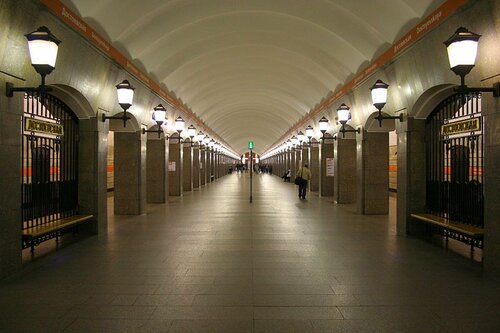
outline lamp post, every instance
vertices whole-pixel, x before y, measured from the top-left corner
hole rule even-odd
[[[344,128],[346,124],[351,118],[350,108],[346,105],[342,103],[337,110],[337,114],[338,120],[342,125],[342,127],[339,132],[342,132],[344,138],[345,137],[345,133],[350,132],[355,132],[359,134],[360,133],[360,129],[359,128],[355,130],[348,130]]]
[[[61,41],[54,36],[47,27],[41,26],[36,30],[25,35],[28,42],[28,47],[30,56],[30,60],[32,65],[36,71],[41,77],[41,84],[37,87],[23,87],[15,88],[13,84],[9,82],[6,83],[6,97],[13,97],[13,92],[37,92],[42,94],[51,90],[45,86],[45,77],[51,73],[55,68],[56,61],[57,59],[58,47]]]
[[[131,117],[127,115],[127,111],[131,106],[133,101],[134,93],[135,88],[130,84],[128,80],[124,80],[116,86],[118,101],[119,104],[123,110],[122,116],[107,116],[104,114],[102,114],[102,122],[104,122],[108,119],[119,119],[123,121],[123,126],[125,129],[127,120],[131,119]]]
[[[398,116],[383,116],[381,111],[385,105],[387,100],[387,93],[389,85],[378,79],[371,88],[370,87],[372,100],[373,105],[377,108],[378,114],[375,118],[379,123],[379,127],[382,127],[382,121],[385,119],[399,119],[400,123],[403,119],[403,115],[401,114]]]
[[[447,49],[450,68],[456,75],[460,76],[461,82],[460,86],[456,91],[465,93],[472,92],[492,92],[495,98],[500,96],[500,82],[495,83],[492,87],[478,88],[470,88],[465,85],[465,76],[470,73],[470,72],[475,65],[479,40],[481,35],[468,31],[465,27],[461,27],[456,30],[454,34],[444,42]]]
[[[147,130],[143,128],[142,132],[144,134],[148,132],[158,133],[158,138],[160,138],[160,136],[163,131],[162,127],[161,127],[166,121],[166,109],[161,105],[163,104],[159,104],[159,105],[155,107],[153,113],[152,118],[157,124],[157,130]],[[166,138],[168,139],[167,135]]]

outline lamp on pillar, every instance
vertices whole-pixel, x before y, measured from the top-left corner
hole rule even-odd
[[[54,36],[47,27],[41,25],[37,30],[25,35],[27,40],[31,63],[35,70],[41,77],[41,84],[37,87],[23,87],[15,88],[13,84],[9,82],[6,83],[6,97],[13,97],[13,92],[37,92],[42,94],[51,90],[45,86],[45,77],[51,73],[55,68],[56,58],[57,60],[58,47],[61,41]]]
[[[297,138],[299,142],[299,147],[302,148],[302,143],[306,141],[306,137],[303,133],[302,131],[299,131],[297,135]]]
[[[204,137],[202,142],[203,142],[204,147],[205,145],[205,149],[203,150],[207,150],[208,145],[210,141],[210,137],[208,135],[204,135],[206,136]]]
[[[204,133],[201,131],[199,131],[196,138],[196,141],[198,141],[200,149],[201,149],[202,144],[204,139]]]
[[[104,122],[108,119],[119,119],[123,121],[123,127],[126,127],[126,121],[132,118],[127,115],[127,111],[131,106],[133,101],[134,93],[135,88],[130,84],[128,80],[124,80],[116,86],[118,101],[119,104],[123,110],[122,116],[107,116],[104,114],[102,114],[102,121]]]
[[[183,117],[178,116],[175,121],[175,125],[174,126],[176,131],[178,132],[180,138],[180,136],[182,131],[184,130],[185,122],[182,118]]]
[[[293,149],[295,150],[296,147],[299,143],[299,141],[297,137],[296,136],[292,136],[291,141]]]
[[[312,137],[314,136],[314,130],[312,126],[310,124],[306,129],[306,135],[308,139],[309,145],[310,145]]]
[[[465,76],[470,73],[475,64],[477,53],[478,43],[481,35],[469,31],[463,27],[459,27],[451,37],[444,42],[447,48],[450,69],[461,78],[461,85],[457,88],[457,92],[467,93],[470,92],[492,92],[495,98],[500,96],[500,82],[495,83],[492,87],[486,88],[470,88],[465,85]]]
[[[166,121],[166,109],[162,106],[164,105],[160,104],[154,108],[153,111],[152,119],[157,122],[157,130],[147,130],[143,128],[142,132],[144,134],[148,132],[158,133],[158,138],[160,138],[160,136],[163,131],[162,126]],[[168,136],[166,136],[166,139],[168,139]]]
[[[383,116],[381,111],[385,105],[387,100],[387,92],[389,85],[378,79],[370,89],[371,90],[372,104],[376,107],[378,111],[378,115],[374,118],[378,120],[379,124],[379,127],[382,127],[382,121],[385,119],[398,119],[403,122],[403,115],[401,114],[398,116]]]
[[[319,121],[319,125],[320,131],[322,134],[322,141],[324,141],[324,136],[327,130],[328,130],[328,126],[329,120],[323,116]]]
[[[342,132],[344,138],[345,137],[345,133],[350,132],[355,132],[359,134],[360,133],[360,129],[352,130],[345,129],[346,124],[351,118],[350,108],[346,105],[342,103],[337,110],[337,114],[338,120],[342,125],[342,127],[339,132]]]
[[[191,145],[192,147],[193,145],[193,140],[196,135],[196,128],[191,124],[188,128],[187,132],[189,137],[190,137]]]

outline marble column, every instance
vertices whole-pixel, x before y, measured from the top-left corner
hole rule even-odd
[[[193,168],[193,188],[199,188],[201,184],[200,179],[201,181],[200,172],[200,146],[197,142],[193,147],[193,164],[192,162]]]
[[[201,146],[200,149],[200,184],[201,186],[205,185],[207,181],[206,178],[206,172],[207,168],[206,161],[206,151],[204,146]]]
[[[183,173],[182,171],[183,179],[183,191],[189,192],[192,191],[193,185],[193,152],[190,139],[188,137],[183,144],[183,157],[182,161],[183,165]]]
[[[181,196],[183,192],[183,153],[182,144],[177,133],[174,133],[169,140],[169,163],[168,167],[169,181],[169,196]]]
[[[484,136],[484,186],[484,226],[485,232],[483,265],[484,269],[487,274],[496,276],[500,275],[500,207],[498,203],[500,184],[500,129],[500,98],[495,98],[489,93],[482,96],[482,111],[484,118],[485,127]]]
[[[332,163],[334,160],[334,141],[332,136],[326,133],[324,137],[321,141],[319,149],[319,171],[320,175],[319,179],[320,183],[319,184],[320,196],[325,197],[329,197],[334,195],[334,174],[332,174],[331,169],[328,172],[327,163]]]
[[[114,162],[115,166],[114,183],[114,213],[118,215],[137,215],[145,213],[146,201],[146,136],[142,134],[140,130],[135,132],[114,132]]]
[[[340,134],[335,141],[334,146],[334,194],[334,198],[335,202],[340,204],[347,203],[355,203],[357,196],[356,161],[357,157],[356,150],[356,139],[344,139]]]
[[[310,191],[314,191],[315,192],[319,190],[319,180],[320,176],[319,169],[319,143],[314,139],[312,139],[310,148],[309,153],[309,164],[311,172]]]
[[[168,173],[167,169],[168,163],[168,146],[163,135],[160,138],[155,134],[148,133],[147,148],[146,178],[147,180],[147,203],[164,203],[168,201]]]
[[[17,94],[12,98],[6,98],[4,94],[0,100],[0,156],[5,157],[0,159],[0,185],[3,190],[0,193],[0,198],[1,202],[0,209],[1,218],[0,227],[0,279],[10,275],[20,270],[22,266],[21,249],[21,227],[22,213],[20,177],[21,162],[21,128],[20,123],[23,111],[22,94]],[[0,75],[0,84],[5,87],[4,77]]]
[[[425,212],[426,174],[425,120],[417,120],[412,117],[408,117],[405,122],[396,122],[396,131],[398,138],[397,153],[397,161],[398,165],[397,174],[397,231],[399,235],[410,234],[417,234],[422,233],[425,229],[425,225],[413,221],[410,215],[416,212],[418,213]]]
[[[366,130],[356,137],[357,143],[357,160],[356,164],[357,170],[357,209],[358,213],[367,215],[374,214],[388,214],[389,206],[389,176],[388,172],[389,150],[389,134],[386,132],[367,132]]]
[[[292,149],[289,154],[290,154],[289,166],[291,170],[291,182],[293,182],[295,178],[296,172],[296,163],[297,165],[296,158],[296,151],[293,149]]]

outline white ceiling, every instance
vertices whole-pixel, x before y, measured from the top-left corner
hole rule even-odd
[[[245,152],[248,139],[255,141],[256,152],[263,152],[324,97],[342,84],[399,38],[427,14],[445,1],[442,0],[133,0],[62,0],[68,7],[73,9],[88,23],[176,95],[210,127],[238,152]]]

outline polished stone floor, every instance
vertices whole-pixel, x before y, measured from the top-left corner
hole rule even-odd
[[[110,216],[109,233],[95,237],[89,237],[46,254],[41,247],[36,260],[25,264],[23,272],[14,279],[0,283],[0,332],[302,332],[500,332],[500,281],[482,276],[481,264],[419,239],[396,236],[393,216],[358,216],[353,206],[334,205],[330,200],[310,193],[306,201],[298,199],[295,186],[269,175],[257,175],[254,179],[254,202],[250,205],[248,175],[232,174],[181,198],[171,198],[169,205],[149,205],[145,216]]]

